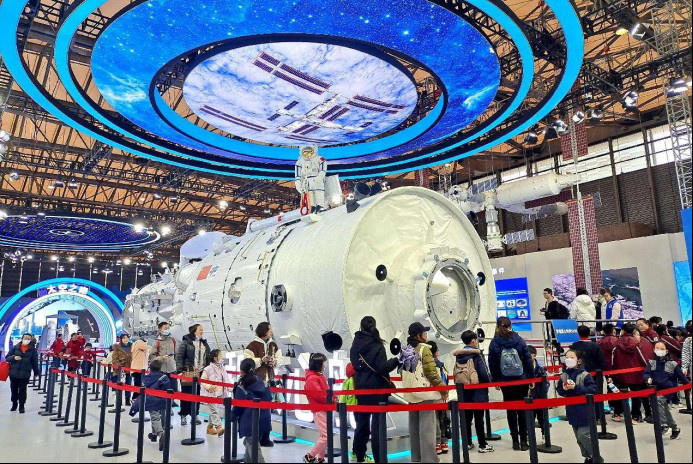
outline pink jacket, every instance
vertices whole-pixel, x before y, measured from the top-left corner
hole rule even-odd
[[[204,368],[201,379],[230,384],[231,381],[224,367],[216,365],[213,363]],[[201,388],[200,387],[201,396],[220,398],[230,396],[231,388],[207,384],[200,382]],[[214,391],[209,391],[211,389]]]

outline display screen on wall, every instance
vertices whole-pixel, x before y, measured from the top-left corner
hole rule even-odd
[[[521,322],[531,320],[531,312],[529,304],[529,294],[527,278],[514,278],[508,279],[496,280],[497,306],[497,317],[507,316],[513,323],[514,330],[519,331],[531,331],[531,324]]]
[[[602,277],[603,287],[612,290],[617,299],[621,303],[625,319],[636,319],[643,316],[643,306],[639,280],[638,271],[636,267],[628,268],[605,270],[602,271]],[[575,279],[573,274],[559,274],[552,277],[552,282],[555,297],[568,308],[576,295]]]
[[[692,318],[692,286],[691,275],[688,261],[674,262],[674,269],[680,312],[683,324]]]

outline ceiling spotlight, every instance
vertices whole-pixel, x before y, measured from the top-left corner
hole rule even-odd
[[[61,188],[65,186],[64,181],[60,178],[58,178],[53,184],[53,188]]]
[[[691,78],[684,76],[680,77],[672,78],[666,90],[667,96],[671,97],[680,95],[686,93],[691,86]]]
[[[227,201],[223,200],[219,200],[218,205],[219,209],[221,210],[225,210],[229,205]]]
[[[153,196],[156,199],[161,199],[162,197],[162,195],[158,193],[154,193]]]
[[[75,262],[75,257],[73,256],[69,256],[68,258],[68,262]]]
[[[169,198],[169,199],[171,203],[175,203],[178,202],[179,198],[179,196],[175,195],[170,197]]]
[[[272,212],[270,208],[265,208],[264,211],[265,214],[271,214],[271,212]]]
[[[0,130],[0,142],[5,143],[9,142],[10,138],[10,134],[6,131],[4,130]]]
[[[161,263],[161,267],[164,268],[168,268],[168,263],[165,261]]]
[[[95,262],[95,258],[91,256],[90,255],[87,259],[88,263],[93,263]]]
[[[558,134],[556,129],[554,126],[550,126],[546,128],[545,132],[545,136],[546,140],[554,140],[558,138]]]
[[[164,236],[168,236],[171,232],[171,228],[168,226],[162,226],[160,232],[161,236],[166,237]]]
[[[649,23],[637,22],[630,28],[630,33],[632,37],[638,40],[644,40],[647,35],[652,33],[652,31]]]
[[[0,219],[7,219],[8,215],[6,211],[2,210],[0,210]]]
[[[11,172],[9,176],[9,178],[11,181],[15,181],[19,179],[20,178],[20,174],[17,172]]]
[[[204,229],[199,229],[198,231],[198,235],[204,235],[206,234],[206,230]]]
[[[552,126],[555,130],[557,135],[561,136],[565,135],[569,133],[569,128],[568,126],[562,119],[558,118],[553,122]]]
[[[0,143],[0,155],[5,155],[7,152],[7,147],[4,143]]]
[[[46,213],[44,211],[40,210],[35,214],[39,217],[45,217],[46,215]]]
[[[538,132],[537,134],[538,125],[534,125],[529,131],[526,135],[524,141],[526,144],[530,145],[534,145],[538,143],[539,139]]]
[[[577,111],[576,111],[572,117],[572,119],[575,124],[579,124],[582,123],[585,119],[585,114],[583,111],[579,110]]]
[[[28,254],[27,256],[26,254],[26,258],[27,260],[31,260],[33,259],[33,255],[32,254]]]
[[[247,209],[245,205],[240,205],[239,208],[240,211],[246,211],[246,209]]]
[[[134,231],[137,233],[141,233],[144,231],[145,227],[142,223],[135,223],[133,226]]]
[[[26,213],[23,213],[19,218],[19,224],[27,224],[28,222],[28,217]]]
[[[74,180],[76,179],[71,179],[68,184],[68,188],[71,189],[75,189],[78,187],[78,183]]]
[[[626,27],[620,26],[615,32],[615,33],[617,36],[621,36],[625,35],[629,33],[629,31]]]
[[[131,260],[130,258],[124,258],[122,262],[124,266],[125,265],[130,265],[132,261]]]
[[[56,255],[52,255],[51,258],[52,261],[58,261],[59,259],[60,258]]]
[[[635,90],[630,90],[623,96],[622,103],[624,109],[630,109],[628,110],[636,109],[639,95]]]

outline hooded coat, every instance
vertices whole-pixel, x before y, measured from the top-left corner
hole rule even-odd
[[[677,387],[679,383],[686,385],[690,382],[683,373],[681,367],[667,356],[662,357],[658,357],[654,360],[649,362],[644,372],[643,377],[646,384],[652,378],[652,385],[656,387],[660,390]],[[666,395],[667,400],[678,403],[678,396],[675,392],[674,394]]]
[[[474,366],[479,378],[479,383],[490,383],[491,381],[490,375],[481,351],[477,349],[469,347],[465,347],[462,353],[456,356],[456,362],[459,364],[466,364],[470,359],[474,361]],[[463,396],[464,402],[472,402],[476,403],[487,402],[489,401],[488,388],[481,388],[479,389],[463,390]]]
[[[583,396],[589,394],[593,395],[597,393],[597,387],[595,382],[591,375],[585,375],[582,384],[577,383],[577,377],[585,369],[579,368],[565,370],[568,379],[576,382],[576,387],[572,390],[566,390],[563,385],[562,381],[557,382],[556,387],[558,394],[564,397],[568,397]],[[587,404],[579,404],[566,406],[566,415],[571,426],[576,427],[585,427],[589,425],[589,421],[588,408]]]
[[[327,404],[327,396],[328,384],[324,374],[310,370],[306,370],[306,378],[304,388],[305,394],[307,398],[308,404]]]
[[[640,343],[631,335],[627,334],[623,334],[614,347],[612,354],[612,365],[615,370],[647,366],[647,361],[654,358],[654,353],[643,352],[643,343],[647,345],[652,350],[651,345],[646,340],[641,339]],[[643,383],[643,376],[642,372],[632,372],[634,373],[618,374],[616,377],[620,383],[628,385],[639,385]]]
[[[234,399],[252,401],[256,399],[263,401],[272,401],[272,395],[269,388],[265,384],[259,377],[255,376],[255,382],[248,387],[243,387],[240,380],[236,385],[233,391]],[[232,411],[232,420],[239,420],[239,427],[238,431],[241,438],[252,436],[252,409],[235,406]],[[261,436],[271,433],[272,428],[270,410],[266,409],[260,409],[259,432]]]
[[[618,341],[618,337],[613,335],[609,335],[599,339],[597,343],[602,351],[606,364],[608,370],[613,370],[612,355],[613,351]]]
[[[570,318],[579,322],[586,321],[594,321],[596,318],[596,307],[591,298],[587,295],[578,295],[571,304],[570,313]],[[586,325],[594,329],[595,327],[595,323],[586,323]]]
[[[512,332],[510,337],[504,339],[500,334],[496,334],[492,340],[489,347],[488,361],[490,373],[494,382],[503,381],[509,381],[523,379],[527,379],[529,374],[533,372],[533,364],[531,355],[525,341],[515,332]],[[508,350],[513,348],[516,350],[519,356],[523,366],[523,374],[518,377],[507,377],[502,374],[501,369],[501,355],[504,350]]]
[[[390,388],[390,372],[397,368],[399,362],[397,358],[387,359],[385,348],[382,342],[378,340],[370,333],[358,330],[355,334],[350,353],[350,361],[354,368],[354,383],[356,389],[383,389]],[[381,402],[387,402],[388,395],[366,395],[357,397],[360,405],[376,405]]]
[[[163,372],[157,371],[159,372],[151,372],[142,376],[142,385],[148,389],[166,391],[171,388],[169,377]],[[166,399],[150,395],[145,395],[145,411],[164,411],[166,408]],[[139,403],[141,396],[139,396],[133,403],[130,411],[130,415],[133,416],[139,411]]]
[[[131,358],[130,368],[137,370],[142,370],[147,368],[148,364],[148,360],[147,353],[150,348],[146,341],[139,339],[132,345],[130,354]]]

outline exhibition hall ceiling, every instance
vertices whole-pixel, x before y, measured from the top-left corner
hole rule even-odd
[[[404,0],[400,2],[329,0],[200,1],[166,0],[4,0],[0,6],[0,106],[2,127],[13,137],[1,168],[0,199],[14,215],[44,210],[62,216],[86,216],[132,223],[141,219],[153,230],[165,224],[175,232],[153,245],[172,253],[181,240],[205,228],[241,235],[249,218],[259,218],[297,207],[292,178],[299,145],[317,145],[331,172],[346,180],[384,178],[393,185],[411,184],[415,170],[445,165],[455,179],[465,180],[556,153],[557,141],[523,142],[527,130],[541,130],[579,107],[598,109],[604,114],[599,121],[588,121],[592,138],[607,137],[646,123],[662,122],[664,72],[649,44],[621,32],[624,7],[645,19],[649,2],[569,0],[525,1]],[[636,75],[640,111],[628,111],[619,103]],[[625,87],[617,91],[594,84],[604,70]],[[636,72],[649,63],[647,75]]]

